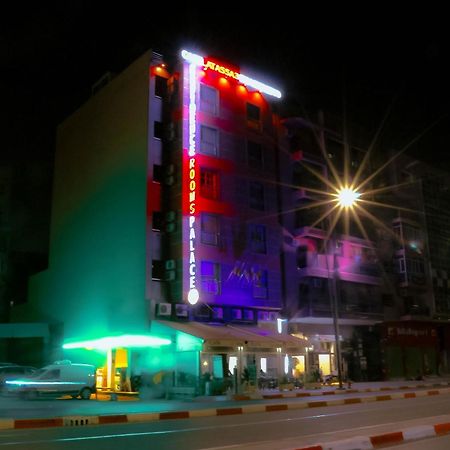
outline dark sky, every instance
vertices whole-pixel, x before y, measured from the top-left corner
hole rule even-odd
[[[280,88],[296,114],[319,107],[341,113],[345,98],[347,117],[375,131],[389,105],[393,102],[391,114],[386,122],[384,134],[393,147],[400,148],[433,123],[438,121],[413,148],[414,154],[421,155],[428,161],[438,160],[450,167],[450,154],[447,150],[450,122],[447,112],[450,98],[449,92],[448,45],[443,22],[447,16],[441,11],[394,12],[367,4],[364,11],[336,11],[307,9],[302,3],[273,5],[269,8],[213,3],[202,9],[169,5],[166,10],[152,11],[152,1],[145,7],[132,2],[116,7],[112,3],[69,1],[45,6],[19,5],[3,12],[0,21],[0,109],[3,139],[1,160],[19,160],[23,158],[52,159],[56,125],[88,98],[91,86],[107,71],[119,72],[150,47],[164,54],[182,48],[200,48],[255,71],[261,78]]]

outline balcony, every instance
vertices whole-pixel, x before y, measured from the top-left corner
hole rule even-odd
[[[380,269],[376,263],[361,263],[356,259],[337,256],[337,262],[339,278],[342,280],[358,283],[363,283],[377,285],[380,283]],[[333,273],[333,256],[329,255],[312,252],[308,252],[307,257],[307,267],[299,269],[299,272],[302,277],[310,277],[329,278]]]

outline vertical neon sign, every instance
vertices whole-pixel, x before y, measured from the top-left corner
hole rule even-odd
[[[189,288],[187,298],[188,302],[193,305],[197,303],[199,299],[199,292],[197,288],[196,236],[196,203],[197,181],[196,150],[196,114],[197,106],[196,102],[197,88],[197,65],[203,65],[203,58],[199,58],[189,52],[183,51],[182,56],[189,64],[188,78],[189,80],[189,96],[188,119],[188,168],[187,166],[188,175],[186,179],[188,194],[188,240],[189,258],[188,262],[189,272]]]

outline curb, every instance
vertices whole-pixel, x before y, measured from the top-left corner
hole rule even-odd
[[[244,394],[234,394],[231,398],[235,401],[259,400],[264,399],[298,398],[304,397],[328,395],[337,395],[345,393],[349,394],[352,393],[362,393],[386,391],[392,391],[416,389],[444,388],[450,386],[450,382],[445,383],[424,384],[420,385],[412,386],[384,387],[376,388],[354,389],[350,388],[342,390],[331,390],[329,391],[319,390],[312,392],[297,392],[289,391],[289,393],[257,394],[252,395]]]
[[[62,427],[74,427],[102,424],[133,423],[166,420],[213,416],[224,416],[255,413],[281,411],[331,406],[344,405],[401,399],[405,399],[450,393],[450,387],[425,391],[401,393],[341,399],[335,399],[328,401],[313,401],[292,403],[266,404],[254,404],[237,407],[213,408],[192,410],[126,414],[82,416],[68,416],[52,418],[18,419],[0,419],[0,430],[13,429]],[[450,429],[450,423],[436,425],[442,434],[444,429],[446,434]],[[313,446],[304,448],[310,450],[319,450],[332,449],[332,447]],[[348,448],[370,448],[374,447],[353,447]],[[346,449],[347,447],[339,447],[340,450]]]
[[[450,422],[428,425],[412,427],[399,431],[370,436],[360,436],[342,440],[309,446],[296,448],[291,450],[364,450],[375,449],[389,445],[398,444],[431,437],[441,436],[450,433]]]

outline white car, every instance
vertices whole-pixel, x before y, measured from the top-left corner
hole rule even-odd
[[[95,377],[96,369],[94,365],[72,363],[69,361],[62,361],[43,367],[30,376],[11,379],[5,381],[4,391],[8,395],[19,395],[20,397],[30,399],[42,396],[55,396],[70,395],[74,398],[79,396],[83,399],[90,399],[91,395],[96,392],[96,381]]]

